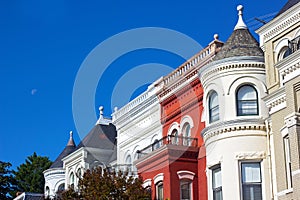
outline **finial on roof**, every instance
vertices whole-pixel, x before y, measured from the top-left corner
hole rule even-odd
[[[102,106],[100,106],[99,109],[100,114],[99,119],[102,119],[103,117],[103,113],[104,107]]]
[[[219,35],[218,34],[214,34],[214,40],[218,40],[219,39]]]
[[[99,118],[96,123],[96,126],[98,124],[107,125],[112,122],[111,121],[111,120],[107,118],[104,117],[103,114],[104,107],[102,106],[100,106],[99,109],[99,114],[100,112]]]
[[[117,112],[118,111],[118,107],[114,107],[114,112]]]
[[[75,144],[73,138],[73,131],[70,131],[70,136],[67,146],[75,146]]]
[[[242,5],[238,5],[237,7],[238,13],[239,16],[238,21],[234,29],[234,30],[241,29],[247,29],[247,27],[243,20],[243,16],[242,18],[243,12],[243,7]]]

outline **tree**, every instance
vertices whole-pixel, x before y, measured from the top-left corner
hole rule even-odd
[[[84,175],[82,179],[80,179],[77,192],[72,188],[70,188],[62,194],[62,199],[70,199],[101,200],[106,200],[110,199],[119,200],[135,200],[150,199],[150,195],[142,186],[143,181],[140,177],[136,178],[132,176],[129,176],[128,172],[123,173],[122,171],[116,172],[109,172],[106,168],[105,170],[99,167],[92,170],[87,170]]]
[[[12,173],[12,170],[8,169],[11,167],[11,163],[7,162],[4,162],[0,161],[0,199],[2,200],[11,199],[11,195],[10,195],[15,189],[15,180]]]
[[[17,185],[17,190],[22,192],[26,192],[43,193],[44,191],[44,186],[45,182],[44,180],[43,171],[44,171],[50,167],[52,163],[49,159],[48,157],[38,156],[34,151],[33,155],[27,157],[24,164],[21,164],[18,168],[17,166],[17,171],[12,172],[14,173]]]

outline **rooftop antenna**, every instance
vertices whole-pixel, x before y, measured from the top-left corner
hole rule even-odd
[[[253,19],[256,20],[262,23],[262,24],[266,24],[268,23],[264,20],[260,19],[256,17]]]

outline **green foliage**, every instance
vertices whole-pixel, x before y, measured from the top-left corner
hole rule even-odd
[[[150,195],[142,186],[143,181],[140,177],[138,178],[131,176],[127,173],[122,173],[120,170],[118,173],[114,171],[110,172],[107,170],[99,167],[95,169],[86,171],[82,179],[80,179],[77,192],[71,188],[62,194],[62,199],[66,200],[70,199],[101,200],[137,200],[150,199]]]
[[[52,163],[49,159],[48,157],[38,156],[34,151],[33,155],[27,157],[27,158],[24,163],[17,167],[17,171],[14,171],[15,178],[17,182],[17,190],[23,192],[43,193],[44,191],[44,186],[45,182],[44,180],[43,171],[44,171],[50,167]]]
[[[2,200],[11,199],[11,195],[10,195],[15,189],[15,180],[12,174],[12,170],[8,169],[11,167],[11,163],[7,162],[4,162],[0,161],[0,199]]]

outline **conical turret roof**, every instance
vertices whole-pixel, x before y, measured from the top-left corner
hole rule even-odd
[[[256,40],[249,31],[242,18],[242,13],[243,7],[238,5],[239,17],[238,21],[233,32],[222,48],[213,59],[215,61],[223,59],[232,57],[247,56],[258,56],[263,57],[263,52],[259,46],[258,42]]]
[[[76,147],[75,143],[73,139],[73,135],[72,130],[70,133],[70,137],[68,142],[65,148],[64,149],[52,164],[50,167],[50,169],[53,168],[62,168],[63,166],[63,164],[62,159],[66,156],[72,153],[76,148]]]

